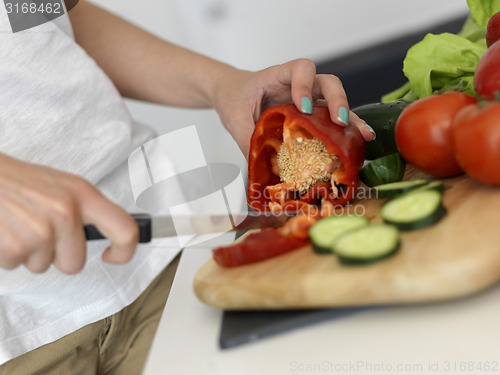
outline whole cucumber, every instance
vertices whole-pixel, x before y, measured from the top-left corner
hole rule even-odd
[[[395,128],[397,120],[402,111],[411,103],[408,102],[399,101],[388,103],[373,103],[360,106],[350,110],[373,128],[376,134],[376,139],[370,142],[365,142],[366,150],[366,154],[365,158],[368,160],[373,160],[383,156],[398,152],[395,139]]]

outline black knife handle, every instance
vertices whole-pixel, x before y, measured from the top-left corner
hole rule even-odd
[[[139,229],[139,243],[149,243],[152,239],[152,219],[150,215],[142,213],[137,214],[133,214],[131,215],[134,219],[138,225]],[[94,225],[86,225],[84,228],[85,235],[87,240],[97,240],[106,238],[100,232]]]

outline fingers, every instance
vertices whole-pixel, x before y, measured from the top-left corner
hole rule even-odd
[[[84,267],[86,255],[86,242],[83,225],[93,223],[111,242],[111,247],[103,255],[104,260],[115,263],[125,263],[131,259],[137,245],[139,228],[133,218],[121,208],[108,200],[90,184],[81,178],[48,168],[25,163],[0,155],[0,267],[10,269],[23,265],[32,272],[44,272],[53,264],[63,272],[70,274],[78,272]]]
[[[369,125],[363,120],[358,117],[355,113],[351,112],[350,113],[350,123],[358,128],[365,141],[372,141],[376,138],[376,134],[372,127]]]
[[[305,59],[301,59],[288,62],[289,66],[284,70],[289,72],[292,99],[297,108],[304,113],[312,113],[312,104],[327,105],[330,113],[332,122],[341,126],[346,126],[350,123],[357,127],[366,141],[370,141],[376,138],[375,133],[371,127],[349,110],[348,100],[345,91],[339,78],[330,74],[316,74],[316,66],[312,61]]]
[[[375,139],[376,135],[373,129],[355,114],[351,111],[348,110],[347,96],[338,77],[331,75],[317,75],[313,94],[319,97],[322,97],[328,105],[332,121],[338,125],[345,126],[350,123],[351,124],[358,128],[363,137],[367,141],[371,141]]]
[[[74,182],[73,188],[79,192],[85,204],[81,208],[81,215],[83,220],[83,224],[94,224],[102,234],[107,238],[111,240],[111,245],[103,254],[103,260],[107,262],[121,264],[128,262],[132,257],[135,251],[139,237],[139,229],[137,224],[133,218],[125,211],[120,207],[109,201],[99,192],[86,182],[82,180],[78,180]]]
[[[103,255],[104,260],[113,263],[125,263],[131,259],[138,241],[138,227],[133,218],[120,208],[109,201],[87,182],[72,177],[70,182],[65,181],[60,191],[56,196],[48,194],[38,197],[37,206],[33,207],[12,194],[4,194],[0,196],[0,268],[13,269],[22,264],[32,272],[39,273],[46,271],[52,263],[64,273],[71,274],[79,272],[85,266],[86,252],[86,241],[83,228],[85,223],[93,223],[113,244]]]
[[[323,99],[327,102],[331,116],[331,120],[338,125],[345,126],[349,123],[350,115],[347,97],[339,78],[333,75],[320,74],[315,77],[315,84],[313,88],[313,95],[318,98]]]
[[[331,116],[332,121],[338,125],[345,126],[350,123],[351,124],[358,128],[365,141],[373,141],[376,136],[375,131],[368,124],[358,117],[355,113],[348,110],[347,96],[342,86],[342,83],[339,78],[329,74],[318,74],[316,77],[316,83],[313,94],[324,99],[328,106]]]
[[[54,258],[54,233],[50,224],[29,207],[26,203],[21,201],[12,195],[3,191],[0,195],[0,267],[8,269],[14,269],[23,263],[31,272],[44,272],[51,264]]]
[[[312,94],[315,81],[316,71],[316,66],[312,61],[305,59],[298,59],[289,63],[290,75],[289,79],[291,84],[291,92],[292,100],[299,110],[304,113],[311,114],[313,102]]]
[[[327,103],[331,114],[331,118],[333,122],[341,126],[346,126],[349,122],[349,116],[348,103],[346,95],[340,80],[335,75],[316,74],[316,65],[311,60],[305,59],[299,59],[283,64],[283,70],[282,83],[291,85],[291,92],[292,100],[298,109],[304,113],[312,114],[312,106],[315,101],[319,99],[324,99]]]
[[[80,207],[80,203],[69,190],[68,192],[64,191],[58,196],[57,200],[52,203],[52,208],[48,214],[55,232],[54,244],[56,248],[53,262],[56,267],[65,273],[72,274],[79,272],[85,266],[86,252],[86,242],[83,228],[84,226],[81,216]]]

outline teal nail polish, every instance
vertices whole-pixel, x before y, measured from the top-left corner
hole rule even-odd
[[[338,113],[338,120],[340,121],[346,125],[349,123],[349,113],[346,107],[340,107]]]
[[[367,128],[374,136],[372,140],[375,140],[376,136],[376,134],[374,130],[370,125],[366,124],[365,125]]]
[[[303,97],[301,102],[302,110],[303,113],[312,114],[312,105],[311,100],[307,97]]]

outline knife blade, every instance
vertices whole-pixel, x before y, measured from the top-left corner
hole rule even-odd
[[[227,215],[229,214],[202,215],[170,216],[152,216],[146,213],[132,214],[132,216],[138,225],[139,229],[139,243],[146,243],[155,238],[170,237],[184,235],[219,233],[238,231],[244,232],[253,229],[260,229],[278,227],[282,226],[293,214],[287,213],[276,213],[264,212],[260,213],[250,212],[248,213]],[[97,240],[106,238],[94,225],[87,225],[84,227],[85,235],[87,240]]]

